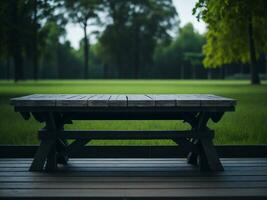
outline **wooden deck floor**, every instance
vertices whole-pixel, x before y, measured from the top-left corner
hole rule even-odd
[[[178,158],[174,159],[71,159],[68,167],[62,168],[58,173],[47,173],[27,172],[32,159],[1,158],[0,161],[0,199],[10,199],[19,197],[24,199],[55,198],[85,198],[92,199],[110,197],[115,197],[123,199],[140,197],[142,199],[146,197],[153,199],[161,198],[164,199],[253,199],[267,199],[267,158],[227,158],[221,159],[226,171],[217,173],[207,173],[199,172],[197,169],[186,164],[185,159]]]

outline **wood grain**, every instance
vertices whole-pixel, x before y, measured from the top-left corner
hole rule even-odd
[[[267,199],[267,167],[261,163],[267,163],[266,158],[259,158],[255,159],[247,158],[231,158],[222,159],[226,171],[218,173],[203,173],[193,167],[187,166],[185,159],[81,159],[70,159],[68,168],[67,166],[64,172],[48,173],[34,173],[28,171],[31,159],[0,159],[0,191],[0,199],[9,198],[41,198],[45,199],[68,198],[84,198],[91,199],[108,197],[127,198],[131,198],[135,197],[141,199],[146,197],[168,199],[245,199]]]
[[[31,107],[41,106],[55,107],[97,107],[137,107],[185,107],[230,107],[236,105],[236,100],[232,99],[209,94],[146,94],[143,95],[139,94],[125,95],[119,94],[115,94],[111,95],[107,94],[32,94],[34,95],[25,96],[11,99],[11,104],[17,107],[24,107],[22,106]]]

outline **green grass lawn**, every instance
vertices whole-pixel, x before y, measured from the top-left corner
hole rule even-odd
[[[125,94],[136,93],[153,93],[157,94],[186,93],[206,93],[220,95],[237,99],[238,104],[235,112],[226,113],[220,123],[216,124],[209,121],[209,126],[216,130],[215,142],[218,144],[267,144],[267,82],[263,82],[261,86],[251,86],[248,81],[197,81],[155,80],[141,80],[137,81],[129,80],[94,80],[90,81],[40,81],[36,82],[32,81],[21,82],[16,84],[8,81],[0,81],[0,144],[34,144],[38,143],[36,131],[44,125],[36,122],[32,119],[25,121],[19,114],[14,112],[13,108],[9,104],[9,98],[35,93],[106,93],[110,94],[115,93],[121,93]],[[172,129],[189,128],[188,125],[178,121],[75,121],[73,125],[67,125],[66,128],[77,129],[85,129],[96,130],[102,129],[146,130],[165,130]],[[139,145],[148,144],[152,145],[161,144],[168,144],[173,145],[172,141],[159,141],[118,141],[114,142],[108,141],[91,141],[92,144],[123,144]]]

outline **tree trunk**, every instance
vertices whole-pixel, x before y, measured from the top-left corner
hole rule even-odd
[[[212,73],[211,69],[208,69],[208,80],[211,80],[212,78]]]
[[[21,79],[21,80],[24,79],[23,66],[23,59],[21,49],[19,44],[18,44],[13,57],[14,59],[14,78],[15,82],[16,82]]]
[[[134,42],[134,79],[138,79],[139,72],[140,66],[140,32],[139,34],[140,30],[139,25],[136,25],[135,30],[135,36],[134,36],[135,38],[133,42]]]
[[[57,50],[56,48],[56,55],[57,59],[56,57],[57,63],[57,78],[60,79],[61,77],[61,67],[60,62],[61,64],[60,60],[61,62],[61,57],[60,46],[59,41],[56,46]]]
[[[226,67],[222,66],[220,72],[221,79],[224,80],[225,78],[225,68]]]
[[[192,77],[195,81],[196,77],[196,65],[193,65],[191,62],[192,70]]]
[[[105,62],[103,66],[104,70],[103,69],[104,72],[104,79],[108,79],[108,66]]]
[[[245,73],[245,64],[243,63],[239,64],[241,65],[241,70],[240,72],[243,76]]]
[[[250,14],[248,17],[248,34],[250,57],[250,66],[251,80],[251,84],[260,84],[260,80],[258,70],[256,57],[256,53],[254,39],[253,26],[252,21],[252,17]]]
[[[267,55],[265,54],[264,55],[265,70],[265,76],[267,79]]]
[[[18,15],[18,3],[16,0],[12,0],[14,1],[11,1],[9,9],[10,9],[11,19],[11,21],[12,25],[10,29],[8,29],[8,42],[10,45],[10,50],[14,63],[14,81],[16,82],[21,79],[23,79],[23,65],[22,46],[21,42],[20,25],[20,18]]]
[[[39,69],[38,62],[38,29],[37,12],[37,0],[34,0],[34,7],[33,24],[33,79],[36,80],[38,79],[38,67]]]
[[[180,79],[184,79],[185,77],[185,73],[184,70],[185,72],[184,68],[184,64],[181,64],[180,69]]]
[[[88,79],[88,75],[89,63],[89,43],[87,35],[87,27],[85,24],[84,29],[84,79]]]
[[[6,77],[8,81],[10,78],[10,68],[11,64],[10,66],[10,60],[9,56],[7,56],[6,63]]]
[[[122,57],[122,54],[121,53],[117,53],[117,59],[116,64],[117,62],[116,66],[117,64],[117,76],[114,77],[116,77],[120,79],[126,78],[127,77],[127,73],[124,73],[128,71],[123,67]],[[114,74],[112,75],[114,76]]]

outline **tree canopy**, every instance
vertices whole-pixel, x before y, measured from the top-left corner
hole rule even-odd
[[[265,14],[262,9],[255,5],[251,5],[254,14],[251,21],[246,18],[243,9],[248,9],[247,0],[242,1],[243,7],[239,8],[240,5],[232,1],[220,0],[216,1],[208,0],[200,0],[195,9],[195,14],[207,21],[209,29],[206,35],[208,41],[206,45],[205,34],[201,34],[196,31],[192,24],[186,24],[181,27],[178,14],[172,0],[82,0],[78,1],[72,0],[2,0],[0,4],[0,78],[14,78],[15,80],[47,78],[87,78],[172,78],[176,79],[205,78],[221,78],[221,74],[248,73],[248,64],[240,64],[241,61],[245,63],[252,60],[259,62],[264,63],[265,46],[266,46]],[[83,35],[78,47],[74,48],[66,35],[69,24],[80,25]],[[205,69],[202,63],[203,59],[202,48],[204,44],[205,66],[215,68],[223,64],[225,70]],[[260,68],[261,72],[266,71],[261,64]],[[254,10],[253,6],[260,10]],[[262,18],[258,15],[262,12]],[[236,12],[241,12],[240,16]]]
[[[99,12],[102,8],[103,2],[102,0],[89,0],[91,1],[85,0],[78,0],[80,1],[72,0],[65,0],[65,5],[69,14],[69,16],[75,24],[76,23],[77,23],[82,27],[84,35],[84,43],[83,41],[84,49],[84,78],[86,79],[88,78],[89,62],[89,50],[88,29],[87,31],[89,25],[95,24],[100,21],[99,20]]]
[[[199,0],[196,5],[193,11],[199,19],[201,19],[208,24],[207,43],[204,47],[204,52],[205,56],[204,63],[204,67],[218,67],[227,64],[238,62],[246,63],[251,62],[251,83],[256,84],[260,83],[256,61],[262,54],[267,54],[267,11],[266,13],[267,5],[267,1],[263,0],[237,0],[233,1],[229,0]]]
[[[106,64],[116,66],[119,76],[122,77],[126,75],[127,71],[131,70],[133,77],[138,78],[138,74],[140,74],[141,66],[144,68],[152,64],[154,50],[157,44],[165,40],[170,38],[169,31],[178,26],[178,16],[175,8],[173,5],[171,0],[160,1],[152,0],[131,0],[127,1],[121,0],[106,1],[106,4],[109,18],[107,26],[100,38],[100,42],[102,50],[100,50]]]
[[[179,29],[178,33],[176,38],[170,42],[166,44],[159,45],[156,49],[154,56],[155,68],[159,69],[164,65],[167,72],[168,71],[174,75],[174,77],[179,77],[183,79],[186,78],[196,78],[196,67],[200,66],[198,70],[201,71],[201,63],[203,59],[202,52],[202,47],[205,43],[205,37],[196,31],[190,22]],[[200,72],[198,78],[203,78],[202,73]]]

